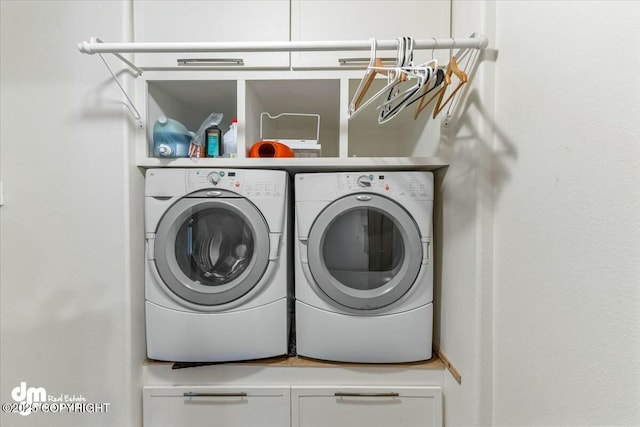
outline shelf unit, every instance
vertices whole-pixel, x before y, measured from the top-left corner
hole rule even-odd
[[[113,53],[137,73],[134,102],[127,96],[133,111],[138,112],[138,129],[136,133],[136,164],[141,167],[242,167],[283,168],[293,171],[314,169],[329,170],[367,169],[394,170],[436,170],[447,165],[435,156],[440,136],[440,123],[430,118],[428,110],[414,120],[413,109],[406,109],[390,122],[378,125],[376,107],[371,106],[349,121],[347,112],[350,101],[363,75],[362,69],[307,70],[235,69],[220,67],[199,67],[184,69],[154,67],[147,70],[137,67],[123,55],[128,53],[223,52],[302,52],[371,50],[371,40],[310,42],[160,43],[103,43],[97,38],[79,44],[80,52],[91,54]],[[221,158],[155,158],[151,156],[153,123],[162,115],[178,120],[190,130],[196,131],[204,119],[212,112],[222,112],[224,117],[220,127],[225,132],[233,117],[238,119],[237,159]],[[322,147],[320,158],[267,159],[247,158],[250,145],[260,140],[260,116],[264,111],[271,114],[290,113],[318,114],[322,117],[319,142]],[[473,36],[466,39],[442,39],[416,40],[414,49],[459,49],[458,53],[487,47],[487,38]],[[397,50],[398,40],[377,40],[377,50]],[[383,87],[387,80],[376,78],[370,91],[374,92]],[[281,129],[290,134],[292,129]]]
[[[377,125],[374,107],[349,121],[346,112],[352,90],[346,93],[345,88],[353,88],[358,84],[357,73],[350,72],[354,77],[336,77],[326,72],[293,72],[271,76],[261,73],[258,80],[254,76],[230,75],[217,73],[209,79],[201,76],[189,80],[177,72],[150,72],[147,79],[140,79],[137,99],[145,99],[144,107],[140,110],[147,124],[136,131],[137,164],[142,167],[248,167],[302,169],[311,167],[329,170],[346,170],[350,168],[375,167],[382,169],[430,170],[444,165],[440,160],[419,151],[430,149],[424,141],[438,142],[439,124],[429,120],[427,113],[414,122],[411,111],[384,125]],[[202,121],[213,111],[223,113],[224,117],[220,127],[226,131],[232,118],[238,118],[238,157],[234,159],[224,158],[156,158],[150,157],[153,123],[161,114],[182,122],[189,129],[197,129]],[[278,114],[282,112],[317,113],[322,117],[319,140],[322,146],[321,158],[249,158],[246,154],[252,142],[260,140],[260,114],[265,111]]]

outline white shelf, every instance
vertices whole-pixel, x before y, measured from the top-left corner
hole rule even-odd
[[[341,171],[373,170],[377,171],[394,170],[416,170],[433,171],[445,168],[449,165],[438,157],[360,157],[340,158],[321,157],[317,158],[247,158],[239,159],[217,158],[202,158],[190,159],[186,158],[164,159],[148,158],[137,166],[149,168],[155,167],[212,168],[246,168],[279,169],[296,172],[326,170]]]
[[[315,72],[290,72],[285,79],[260,76],[237,75],[235,80],[221,76],[199,76],[171,73],[167,75],[159,72],[138,83],[138,99],[145,101],[141,110],[147,126],[136,130],[137,165],[141,167],[254,167],[325,170],[365,169],[377,166],[385,170],[431,170],[444,164],[430,157],[436,152],[440,134],[440,122],[431,119],[427,113],[414,120],[413,109],[407,109],[391,122],[377,125],[376,110],[373,106],[353,120],[347,120],[346,110],[359,79],[350,77],[336,78],[333,73]],[[231,118],[238,117],[238,157],[233,159],[219,158],[190,159],[186,158],[154,158],[150,155],[153,123],[160,114],[179,121],[195,132],[203,119],[213,111],[225,113],[221,129],[227,128]],[[260,140],[260,117],[264,111],[276,114],[284,112],[312,113],[321,115],[319,138],[322,148],[320,157],[284,159],[263,159],[247,158],[247,153],[252,144]],[[283,137],[301,135],[301,130],[286,124],[277,133]],[[383,83],[377,80],[373,86],[378,87]],[[312,131],[315,136],[318,130],[313,127]]]

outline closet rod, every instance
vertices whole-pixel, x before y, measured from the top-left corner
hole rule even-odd
[[[190,52],[250,52],[341,51],[371,50],[371,40],[308,41],[238,42],[120,42],[116,43],[102,42],[93,36],[89,41],[84,41],[78,44],[79,51],[86,54],[103,53],[115,53]],[[413,49],[485,49],[488,44],[488,39],[483,36],[465,38],[451,38],[415,40]],[[376,50],[398,50],[398,40],[377,40]]]

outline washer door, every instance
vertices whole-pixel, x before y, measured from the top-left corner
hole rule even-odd
[[[184,300],[197,304],[211,306],[224,304],[240,298],[256,286],[266,270],[269,260],[269,238],[268,227],[262,215],[254,205],[242,198],[184,198],[175,203],[163,216],[157,228],[155,240],[155,260],[158,272],[163,281],[172,292]]]
[[[310,271],[315,281],[324,293],[337,303],[350,308],[367,310],[379,308],[393,303],[399,299],[413,286],[422,264],[422,248],[419,229],[405,209],[390,199],[373,194],[354,194],[337,200],[325,208],[317,217],[310,230],[308,242],[308,262]]]

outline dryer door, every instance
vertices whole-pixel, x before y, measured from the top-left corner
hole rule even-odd
[[[399,299],[413,286],[422,264],[422,248],[419,229],[407,211],[394,201],[379,195],[362,193],[350,195],[337,200],[328,206],[318,215],[310,230],[308,244],[308,264],[314,280],[326,295],[336,302],[347,307],[366,310],[379,308],[391,304]]]
[[[256,286],[265,272],[269,261],[269,235],[267,223],[257,208],[246,199],[230,197],[220,198],[196,198],[182,198],[168,209],[157,227],[155,241],[155,261],[157,270],[165,285],[175,294],[185,300],[196,304],[212,306],[224,304],[240,298]]]

